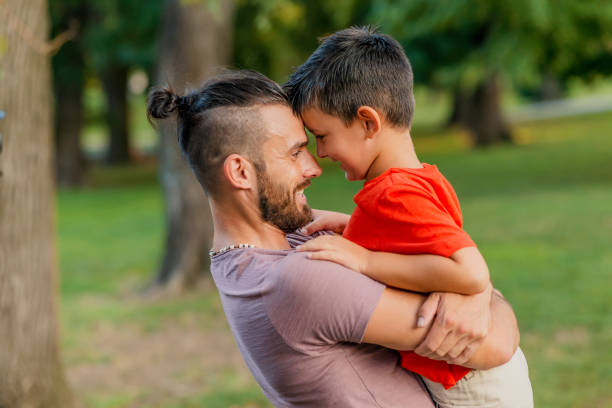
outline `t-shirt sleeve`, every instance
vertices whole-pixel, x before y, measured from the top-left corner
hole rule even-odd
[[[387,251],[407,253],[431,253],[448,257],[461,248],[472,246],[476,246],[471,238],[461,227],[461,219],[455,219],[439,201],[426,189],[404,184],[387,186],[377,198],[370,213],[374,213],[378,223],[383,227],[378,230],[384,230],[387,242],[397,246]]]
[[[275,328],[288,344],[300,347],[330,345],[340,342],[349,342],[360,343],[372,314],[378,303],[385,286],[369,278],[335,263],[308,259],[305,254],[298,253],[287,256],[276,273],[275,283],[265,296],[264,300],[268,314]]]

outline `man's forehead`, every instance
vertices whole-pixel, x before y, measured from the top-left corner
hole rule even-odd
[[[266,129],[266,134],[269,141],[275,144],[281,144],[289,147],[297,143],[299,144],[307,141],[303,123],[293,112],[289,106],[277,104],[260,106],[259,110]]]

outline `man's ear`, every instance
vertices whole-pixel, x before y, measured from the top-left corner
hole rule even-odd
[[[365,105],[359,107],[357,111],[357,119],[361,122],[366,133],[366,138],[373,138],[380,132],[381,128],[381,117],[377,111],[371,107]]]
[[[249,189],[256,186],[256,176],[254,167],[250,161],[238,154],[231,154],[224,160],[223,167],[223,172],[224,176],[232,186],[238,189]]]

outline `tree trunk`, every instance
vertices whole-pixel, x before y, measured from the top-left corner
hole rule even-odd
[[[169,285],[180,290],[189,288],[202,277],[207,277],[209,264],[208,251],[211,245],[212,227],[210,211],[207,198],[178,149],[176,123],[165,123],[160,126],[161,148],[160,176],[165,198],[167,227],[166,250],[155,281],[159,285]],[[158,84],[168,84],[178,93],[182,93],[188,86],[199,86],[217,67],[229,64],[231,55],[234,6],[232,0],[221,0],[217,2],[184,2],[181,6],[177,0],[167,0],[162,31],[159,65]]]
[[[560,99],[563,95],[563,87],[561,82],[557,76],[553,74],[548,73],[542,75],[542,78],[540,86],[538,90],[537,96],[540,101],[547,101]]]
[[[128,73],[128,68],[121,66],[113,66],[108,68],[102,73],[101,77],[103,88],[106,98],[107,109],[106,118],[108,128],[110,133],[109,148],[107,155],[107,162],[112,163],[125,163],[129,162],[129,122],[127,95]]]
[[[54,194],[50,58],[43,51],[49,28],[46,0],[4,0],[0,5],[0,41],[6,45],[0,52],[0,75],[1,80],[0,109],[6,111],[6,117],[0,121],[0,132],[3,138],[3,148],[0,156],[0,406],[14,408],[65,408],[73,405],[59,356],[58,323],[58,283],[55,241]]]
[[[453,102],[451,113],[447,121],[446,126],[461,125],[466,123],[468,111],[467,107],[469,103],[469,95],[463,90],[457,87],[453,92],[452,99],[453,97],[452,104]]]
[[[78,37],[63,45],[58,52],[52,59],[53,80],[56,112],[55,119],[55,137],[57,149],[56,163],[58,184],[65,187],[77,187],[83,185],[86,175],[87,161],[81,149],[80,140],[84,118],[85,61],[81,34]],[[88,17],[88,9],[86,4],[82,4],[66,9],[65,4],[61,3],[61,14],[56,11],[57,15],[52,18],[53,24],[53,35],[58,35],[68,29],[70,25],[78,21],[81,27],[85,25]]]
[[[497,76],[492,75],[478,85],[470,97],[467,106],[466,120],[464,123],[472,135],[474,145],[479,147],[486,146],[498,143],[512,143],[512,137],[510,129],[503,117],[500,101],[501,97],[501,88]]]
[[[81,150],[80,138],[83,125],[83,121],[84,109],[83,105],[84,89],[83,83],[79,84],[67,84],[56,81],[54,88],[56,99],[56,124],[57,156],[56,161],[58,182],[61,186],[68,187],[77,187],[82,185],[85,179],[87,166],[87,161]]]

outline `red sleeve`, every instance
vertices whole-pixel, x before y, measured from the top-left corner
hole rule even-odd
[[[369,204],[373,207],[365,212],[374,216],[379,229],[383,234],[379,240],[381,248],[379,250],[409,254],[430,253],[448,257],[461,248],[475,246],[474,242],[460,226],[461,216],[459,208],[446,208],[433,193],[423,187],[404,184],[394,184],[384,188],[374,201]]]

